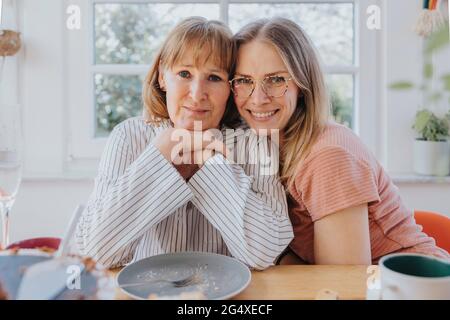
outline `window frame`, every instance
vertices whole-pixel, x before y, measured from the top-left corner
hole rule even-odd
[[[136,75],[145,74],[151,65],[113,64],[95,64],[95,33],[94,8],[95,4],[108,3],[218,3],[220,10],[220,19],[228,24],[228,5],[232,3],[280,3],[273,0],[178,0],[89,0],[83,2],[81,11],[88,13],[81,19],[84,27],[77,33],[66,31],[65,39],[68,53],[77,47],[77,41],[83,43],[79,56],[82,61],[74,68],[66,73],[69,80],[67,101],[69,121],[67,131],[66,158],[65,165],[66,171],[81,172],[90,175],[95,174],[97,164],[107,139],[106,137],[95,137],[96,122],[95,113],[95,90],[94,77],[95,73],[126,75]],[[352,65],[324,66],[324,74],[341,74],[353,76],[353,104],[354,130],[376,156],[382,156],[382,152],[378,138],[380,113],[376,107],[380,102],[379,93],[380,72],[376,67],[379,56],[380,32],[371,30],[365,27],[367,14],[366,10],[368,6],[374,4],[382,7],[381,0],[283,0],[282,3],[353,3],[354,9],[354,61]],[[80,95],[74,93],[70,88],[80,87],[80,83],[88,83]],[[69,57],[67,66],[74,62],[73,57]],[[70,76],[72,72],[78,73],[74,80]],[[80,133],[76,128],[88,128]]]

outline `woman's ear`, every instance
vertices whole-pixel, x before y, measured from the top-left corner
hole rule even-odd
[[[160,66],[158,70],[158,83],[161,90],[164,91],[166,90],[165,87],[164,71],[162,67]]]

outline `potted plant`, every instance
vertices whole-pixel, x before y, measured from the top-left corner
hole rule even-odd
[[[419,136],[414,143],[414,170],[417,174],[440,176],[446,176],[450,174],[450,145],[448,141],[449,133],[450,112],[445,117],[438,117],[431,111],[425,109],[417,112],[413,127]]]
[[[450,43],[449,36],[449,31],[447,27],[444,27],[427,38],[424,54],[423,83],[419,85],[406,81],[401,81],[390,85],[391,89],[400,90],[419,89],[423,94],[425,106],[420,109],[416,114],[415,120],[412,128],[420,135],[414,140],[414,172],[422,175],[445,176],[450,175],[450,135],[449,131],[450,121],[450,111],[445,115],[441,116],[432,110],[443,102],[450,106],[450,73],[440,76],[440,82],[436,84],[432,81],[435,76],[435,67],[432,62],[431,58],[434,53],[446,47]]]

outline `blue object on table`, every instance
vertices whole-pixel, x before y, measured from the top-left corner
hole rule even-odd
[[[45,261],[50,259],[50,257],[43,256],[23,255],[0,255],[0,281],[2,289],[7,293],[9,299],[15,300],[16,298],[21,281],[26,268],[34,264]],[[83,272],[80,277],[80,289],[63,289],[63,291],[55,297],[55,300],[67,300],[90,299],[95,299],[97,291],[97,278],[93,275],[91,273]]]

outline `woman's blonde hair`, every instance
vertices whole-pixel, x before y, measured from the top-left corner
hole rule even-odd
[[[283,142],[281,152],[281,178],[288,188],[292,187],[297,169],[300,164],[310,152],[312,146],[324,128],[329,116],[330,104],[318,56],[311,41],[302,29],[293,21],[283,18],[257,20],[244,26],[234,37],[238,49],[242,45],[254,40],[263,41],[274,46],[285,64],[295,83],[300,89],[296,108],[286,126],[283,130]]]
[[[218,67],[224,70],[231,76],[231,72],[236,56],[236,49],[231,30],[223,22],[212,20],[208,20],[202,17],[189,17],[180,22],[168,35],[161,47],[145,79],[142,92],[142,98],[144,106],[144,112],[147,122],[158,123],[164,119],[170,119],[167,108],[165,92],[160,88],[158,80],[160,68],[165,69],[169,69],[182,60],[185,55],[192,50],[195,66],[208,61],[201,60],[205,57]],[[239,121],[238,113],[232,105],[232,97],[230,96],[221,124],[233,126]]]

